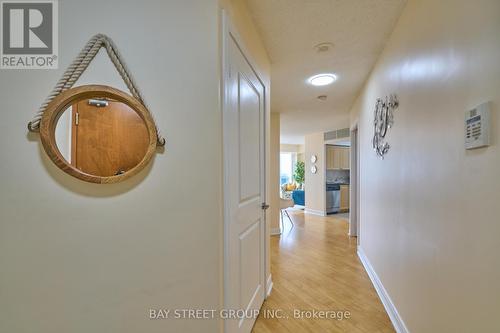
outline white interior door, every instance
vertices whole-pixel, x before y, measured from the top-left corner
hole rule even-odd
[[[265,201],[264,125],[265,117],[264,87],[230,31],[226,31],[225,46],[224,95],[225,105],[223,114],[224,134],[225,220],[225,309],[236,310],[244,310],[248,313],[261,307],[265,297],[265,212],[262,206]],[[256,319],[251,316],[244,318],[229,319],[225,321],[225,332],[250,332]]]

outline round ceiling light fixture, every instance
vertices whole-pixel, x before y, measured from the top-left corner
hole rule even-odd
[[[318,74],[311,77],[307,80],[311,85],[316,86],[323,86],[331,84],[335,81],[337,80],[337,76],[335,74],[329,73],[321,73],[323,74]]]

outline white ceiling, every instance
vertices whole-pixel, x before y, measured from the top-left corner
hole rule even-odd
[[[248,7],[265,45],[272,63],[271,106],[272,112],[281,112],[281,143],[303,143],[303,136],[314,132],[338,129],[349,125],[349,110],[358,94],[391,32],[406,2],[405,0],[247,0]],[[324,87],[314,87],[307,84],[306,79],[316,73],[331,72],[338,74],[338,79],[334,84]],[[330,51],[321,53],[316,51],[314,46],[326,42],[335,44]],[[318,95],[328,95],[326,102],[317,99]]]

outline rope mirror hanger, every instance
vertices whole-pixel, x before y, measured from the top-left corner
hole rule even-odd
[[[40,128],[40,124],[44,113],[51,102],[61,93],[71,88],[87,68],[102,47],[106,49],[108,56],[129,89],[131,94],[147,111],[153,120],[155,128],[157,140],[156,145],[161,147],[165,145],[165,140],[157,127],[152,114],[149,110],[133,78],[125,64],[112,40],[107,36],[103,34],[97,34],[90,39],[82,50],[66,70],[63,75],[37,112],[33,118],[28,124],[28,130],[31,132],[39,132]]]

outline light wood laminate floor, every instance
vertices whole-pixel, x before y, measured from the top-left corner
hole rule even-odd
[[[271,236],[271,269],[274,286],[271,295],[265,302],[253,329],[253,333],[306,332],[360,332],[364,333],[395,332],[387,314],[374,289],[369,278],[356,254],[356,239],[348,236],[348,225],[345,218],[338,219],[333,215],[323,217],[306,214],[301,211],[290,211],[290,215],[295,225],[293,229],[285,217],[285,229],[281,236]],[[350,318],[341,320],[331,319],[301,319],[294,316],[294,309],[303,310],[350,311]],[[283,318],[268,318],[274,313],[269,311],[279,309],[283,311],[273,312]]]

